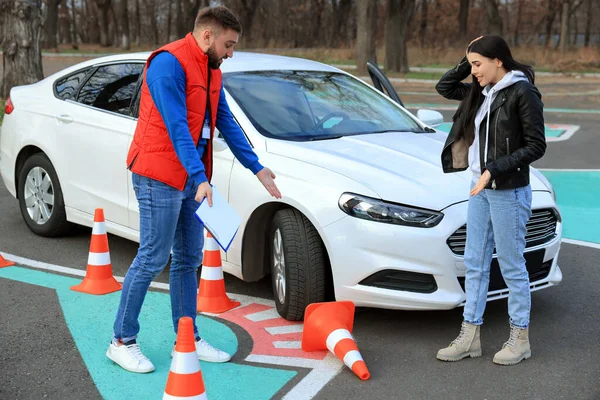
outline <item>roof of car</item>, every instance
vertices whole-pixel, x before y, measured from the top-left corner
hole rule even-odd
[[[247,71],[276,70],[291,70],[340,72],[340,70],[331,66],[318,62],[301,58],[290,57],[260,53],[236,51],[233,58],[224,60],[221,69],[223,73]],[[152,52],[139,52],[137,53],[127,53],[111,55],[97,58],[78,64],[79,68],[118,61],[134,60],[145,61]]]

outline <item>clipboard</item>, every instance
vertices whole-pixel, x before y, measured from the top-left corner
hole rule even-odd
[[[226,252],[234,239],[241,223],[241,218],[233,208],[215,187],[211,184],[212,190],[213,207],[209,206],[205,196],[195,213],[196,217],[212,235],[222,249]]]

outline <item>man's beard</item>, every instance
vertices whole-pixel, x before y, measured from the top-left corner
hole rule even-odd
[[[222,60],[217,57],[216,52],[214,45],[208,49],[207,53],[208,59],[208,64],[210,68],[215,70],[220,68],[221,61]]]

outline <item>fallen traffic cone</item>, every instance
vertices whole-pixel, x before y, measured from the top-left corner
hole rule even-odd
[[[180,317],[178,324],[178,330],[175,348],[167,381],[163,397],[163,400],[187,399],[194,400],[206,400],[207,398],[196,348],[193,323],[191,317]]]
[[[229,299],[225,291],[225,285],[222,268],[220,248],[218,244],[208,230],[204,246],[204,252],[199,289],[197,297],[197,312],[221,313],[227,311],[240,305],[240,302],[233,301]]]
[[[11,266],[16,264],[15,263],[7,260],[1,255],[0,256],[0,268]]]
[[[355,305],[349,301],[340,301],[338,302],[312,303],[306,308],[302,338],[302,350],[307,351],[314,351],[327,349],[339,359],[361,379],[366,380],[370,379],[370,374],[365,363],[351,334],[353,327]]]
[[[97,295],[105,294],[121,290],[122,285],[116,281],[113,276],[104,216],[103,209],[97,208],[95,211],[94,221],[87,266],[86,275],[83,281],[79,284],[71,287],[72,290]]]

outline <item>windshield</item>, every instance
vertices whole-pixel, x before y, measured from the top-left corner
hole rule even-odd
[[[255,72],[231,73],[224,76],[224,86],[246,114],[257,130],[266,136],[286,140],[321,140],[345,136],[398,131],[425,132],[406,112],[397,107],[392,101],[382,96],[372,88],[350,76],[338,73],[314,71],[253,71]]]

